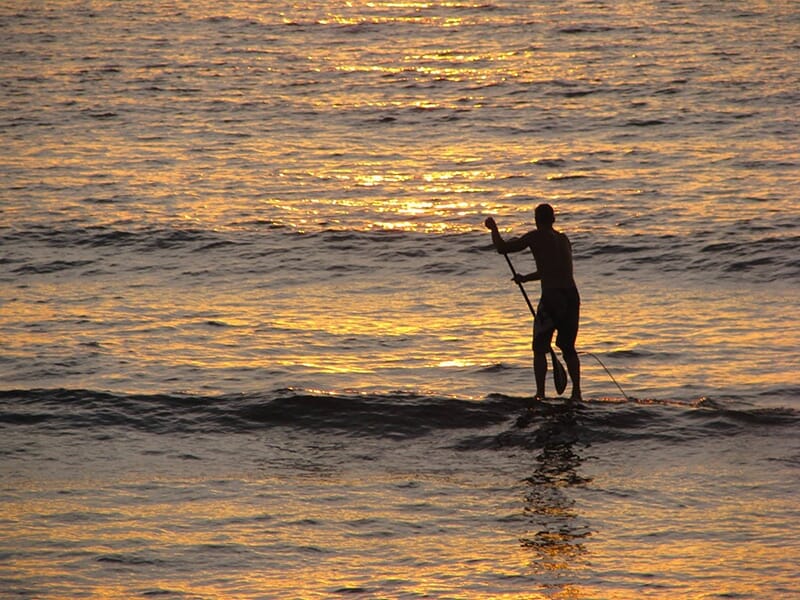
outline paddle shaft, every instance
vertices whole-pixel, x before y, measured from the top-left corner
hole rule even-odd
[[[518,281],[517,280],[517,284],[529,308],[532,315],[535,319],[536,314],[532,304],[529,298],[522,282]],[[515,279],[515,281],[517,277],[517,273],[507,253],[503,253],[504,256]]]

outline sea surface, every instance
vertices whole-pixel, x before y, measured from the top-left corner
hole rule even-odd
[[[791,1],[677,0],[388,1],[390,0],[0,2],[0,549],[0,599],[510,598],[582,600],[800,597],[800,7]],[[573,245],[582,309],[580,335],[584,401],[570,406],[557,396],[548,377],[548,401],[532,405],[531,314],[482,223],[491,214],[507,237],[528,231],[539,202],[550,202]],[[519,272],[535,269],[529,253],[510,257]]]

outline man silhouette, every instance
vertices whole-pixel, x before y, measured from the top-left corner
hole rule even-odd
[[[545,398],[545,384],[547,369],[547,354],[551,348],[553,333],[557,331],[556,344],[561,350],[572,382],[571,401],[581,401],[580,372],[580,362],[575,346],[579,324],[580,298],[573,274],[572,247],[567,236],[554,228],[555,214],[551,204],[539,204],[535,210],[536,229],[521,236],[507,240],[502,239],[493,217],[486,218],[485,226],[491,230],[492,240],[497,251],[502,254],[521,251],[530,247],[538,270],[528,275],[517,274],[514,280],[518,283],[539,279],[541,283],[541,294],[535,319],[532,345],[534,358],[533,362],[536,385],[536,399]]]

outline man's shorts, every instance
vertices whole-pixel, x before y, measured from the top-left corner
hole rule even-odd
[[[551,348],[553,333],[557,330],[556,344],[565,356],[575,355],[575,344],[579,326],[580,298],[577,288],[549,288],[543,290],[538,306],[536,317],[534,321],[533,350],[538,353],[548,352]]]

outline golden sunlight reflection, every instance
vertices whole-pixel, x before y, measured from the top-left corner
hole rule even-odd
[[[450,359],[448,360],[440,361],[435,365],[442,368],[455,367],[460,368],[467,367],[471,367],[476,365],[476,362],[472,360],[458,359]]]
[[[50,500],[40,500],[27,493],[7,502],[0,532],[16,539],[34,539],[77,548],[115,570],[114,581],[92,581],[92,596],[114,599],[129,598],[132,589],[162,589],[220,600],[231,597],[232,581],[243,598],[259,591],[287,589],[356,590],[371,578],[403,582],[405,594],[432,595],[448,581],[507,576],[509,581],[529,580],[526,598],[627,600],[633,597],[624,586],[613,589],[598,578],[581,575],[588,550],[583,546],[579,515],[569,507],[568,478],[575,464],[553,447],[539,458],[526,501],[531,510],[558,504],[569,510],[560,528],[557,514],[542,521],[543,526],[517,544],[507,523],[475,531],[488,502],[513,503],[514,490],[483,489],[478,483],[463,505],[449,506],[443,498],[427,497],[402,484],[403,479],[322,474],[287,481],[258,474],[226,473],[214,484],[234,486],[238,493],[222,493],[206,486],[206,477],[152,479],[152,463],[126,473],[127,497],[110,508],[91,500],[109,494],[109,489],[70,475],[49,474],[62,493]],[[642,574],[653,572],[687,574],[702,580],[706,566],[713,563],[715,576],[725,583],[725,595],[750,597],[758,583],[740,575],[742,564],[786,565],[784,549],[763,536],[769,528],[748,532],[749,543],[692,538],[691,529],[654,531],[651,538],[634,552],[621,553],[612,537],[591,543],[591,561],[594,572]],[[748,524],[769,514],[762,505],[734,498],[709,513],[708,502],[682,507],[682,523],[710,521],[717,517],[728,523],[737,514]],[[6,563],[21,576],[67,581],[68,564],[52,560],[47,566],[31,553],[18,553]],[[261,555],[265,565],[278,560],[269,553],[281,547],[280,563],[287,568],[237,569],[234,562],[216,563],[214,549]],[[633,514],[622,504],[598,506],[596,520],[623,532],[640,526],[641,514]],[[134,568],[148,565],[147,561],[164,553],[171,558],[204,551],[210,558],[190,572],[166,559],[155,569]],[[437,507],[424,513],[428,521],[410,526],[409,505],[418,502]],[[657,522],[668,523],[675,507],[652,503],[646,510],[660,514]],[[485,586],[460,590],[459,599],[487,598]],[[169,501],[150,493],[156,487],[180,491]],[[518,585],[515,591],[491,590],[491,598],[520,598]],[[76,597],[87,591],[64,587],[62,597]],[[164,452],[153,452],[148,460],[158,466]],[[13,523],[37,523],[9,531],[5,530]],[[384,551],[375,553],[375,538],[379,537]],[[408,561],[386,561],[387,553]],[[348,502],[343,504],[341,489],[346,489]],[[641,582],[635,576],[627,581],[631,586]]]
[[[330,12],[316,22],[324,25],[329,24],[344,26],[355,26],[367,23],[371,24],[404,23],[429,24],[442,29],[446,29],[460,26],[467,22],[465,18],[458,16],[438,14],[433,10],[444,8],[463,8],[471,6],[478,6],[470,3],[458,2],[344,2],[340,11]],[[284,23],[291,24],[296,21],[282,13]]]
[[[278,176],[299,191],[296,198],[287,198],[280,201],[280,211],[271,215],[273,223],[306,232],[316,229],[342,229],[366,231],[379,229],[441,233],[460,233],[472,231],[482,222],[484,214],[497,208],[498,204],[491,200],[493,183],[502,176],[492,170],[463,167],[477,159],[454,149],[443,149],[440,154],[452,161],[454,168],[430,170],[415,162],[391,166],[379,163],[367,162],[348,165],[334,163],[305,171],[282,170]],[[332,180],[339,182],[339,198],[315,198],[312,190],[317,184],[325,186]],[[274,207],[277,202],[273,199],[263,201],[264,207]],[[330,206],[342,207],[340,211],[332,216]],[[370,190],[368,197],[365,190]]]
[[[409,180],[411,176],[394,173],[388,173],[384,174],[356,174],[350,177],[358,186],[371,187],[389,183],[394,183],[403,182]],[[349,178],[345,176],[344,178]]]

